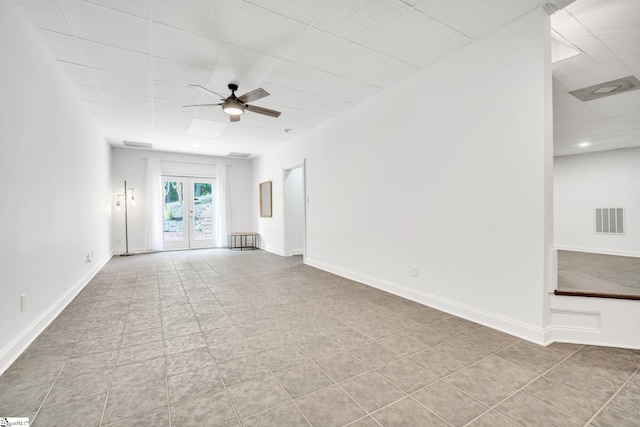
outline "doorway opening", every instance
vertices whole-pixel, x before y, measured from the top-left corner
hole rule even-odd
[[[301,255],[305,256],[306,224],[306,202],[305,179],[305,167],[304,163],[283,169],[284,177],[284,251],[285,256]]]
[[[163,248],[168,250],[210,248],[215,246],[215,222],[214,218],[215,206],[214,192],[215,188],[215,180],[211,178],[164,176],[162,178],[164,191],[163,206]]]

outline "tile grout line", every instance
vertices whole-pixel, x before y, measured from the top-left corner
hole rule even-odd
[[[120,350],[124,336],[124,329],[125,331],[127,321],[125,321],[117,351],[116,360],[115,360],[109,383],[109,387],[107,388],[107,392],[105,398],[101,415],[98,426],[102,426],[107,406],[111,392],[112,387],[115,376],[115,372],[117,368],[117,363],[119,356]],[[113,286],[113,282],[109,289],[110,291]],[[116,276],[114,276],[114,281],[116,280]],[[130,312],[127,310],[127,314]],[[137,272],[136,275],[137,278]]]
[[[583,422],[573,415],[568,413],[562,409],[556,408],[548,404],[525,392],[524,389],[542,377],[568,359],[582,349],[585,345],[581,345],[580,347],[556,363],[551,367],[547,369],[519,388],[513,393],[509,395],[495,404],[489,407],[489,409],[470,421],[467,425],[492,410],[496,410],[498,406],[517,394],[521,392],[526,394],[544,405],[559,411],[577,420]],[[519,423],[508,416],[498,411],[496,412],[512,421]],[[521,367],[521,365],[511,362]],[[497,354],[491,354],[499,357]],[[517,343],[513,343],[510,347]]]
[[[640,367],[638,367],[633,374],[630,375],[627,379],[618,389],[591,417],[584,425],[589,425],[613,400],[622,390],[640,371]]]

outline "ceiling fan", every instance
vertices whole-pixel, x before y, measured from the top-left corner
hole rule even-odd
[[[189,85],[189,86],[206,94],[219,97],[222,102],[215,104],[208,104],[186,105],[184,107],[218,106],[222,106],[222,110],[230,116],[230,121],[235,122],[240,120],[240,116],[245,110],[277,118],[282,112],[247,104],[250,102],[269,96],[268,92],[262,88],[256,89],[238,97],[235,95],[235,91],[238,90],[238,85],[230,82],[227,87],[231,90],[231,96],[225,97],[202,86],[198,85]]]

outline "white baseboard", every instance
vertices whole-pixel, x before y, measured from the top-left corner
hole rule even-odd
[[[539,328],[511,319],[443,298],[377,278],[365,275],[318,261],[307,257],[305,263],[309,265],[364,284],[448,313],[518,337],[542,345],[546,345],[550,343],[548,339],[549,331]]]
[[[286,256],[282,248],[278,248],[271,246],[267,246],[269,245],[262,247],[259,248],[261,249],[274,254],[281,256]]]
[[[594,248],[590,248],[570,246],[554,246],[553,249],[558,250],[562,250],[578,252],[582,252],[599,254],[620,256],[635,257],[640,257],[640,252],[634,251],[615,250],[611,249]]]
[[[113,256],[113,251],[96,263],[93,268],[65,293],[59,298],[26,328],[4,347],[0,351],[0,375],[6,371],[12,364],[68,305]]]

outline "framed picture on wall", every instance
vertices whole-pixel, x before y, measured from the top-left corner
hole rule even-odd
[[[272,217],[272,181],[267,181],[259,184],[260,202],[260,217]]]

